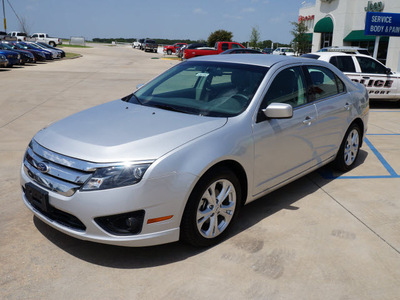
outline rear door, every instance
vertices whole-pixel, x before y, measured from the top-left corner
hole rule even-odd
[[[318,129],[318,135],[313,138],[313,144],[316,155],[322,162],[329,159],[337,153],[345,133],[349,125],[349,121],[351,120],[352,102],[346,90],[343,82],[328,68],[320,66],[307,66],[305,72],[311,80],[315,106],[317,111],[317,118],[315,125]]]
[[[361,77],[360,71],[358,67],[358,63],[356,61],[352,56],[348,55],[338,55],[336,56],[332,56],[329,60],[329,62],[335,66],[349,77],[352,81],[356,82],[360,82],[362,78]],[[357,64],[357,69],[356,67]]]

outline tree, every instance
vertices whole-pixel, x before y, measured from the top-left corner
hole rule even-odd
[[[265,40],[258,43],[258,44],[261,49],[268,48],[272,48],[272,41],[270,40]]]
[[[18,19],[20,23],[20,27],[19,25],[20,31],[21,31],[27,34],[28,35],[30,35],[31,31],[30,33],[30,27],[28,23],[26,18],[24,17],[20,17],[22,18],[18,18]]]
[[[260,34],[258,28],[259,27],[252,27],[252,30],[250,38],[250,47],[255,48],[257,48],[259,46],[258,43],[260,39]]]
[[[208,37],[207,44],[211,47],[213,47],[217,41],[224,41],[231,42],[233,37],[233,36],[232,32],[220,29],[220,30],[215,31],[209,35],[211,36]]]
[[[293,31],[292,29],[291,33],[294,37],[293,41],[293,46],[294,50],[300,54],[300,55],[309,52],[310,47],[311,49],[311,44],[308,39],[307,32],[307,27],[303,21],[298,22],[300,23],[294,22],[290,22],[293,26]]]

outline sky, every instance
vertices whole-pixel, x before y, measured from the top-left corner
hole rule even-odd
[[[30,34],[37,32],[44,32],[54,37],[69,38],[73,36],[82,36],[89,40],[96,38],[153,38],[206,40],[211,33],[220,29],[232,32],[234,41],[241,42],[250,40],[252,28],[256,28],[260,34],[260,41],[267,40],[283,43],[289,43],[293,38],[290,32],[293,28],[290,22],[296,22],[302,0],[184,0],[69,0],[4,0],[7,25],[7,31],[18,31],[22,28],[19,21],[9,4],[13,7],[20,20],[24,20]],[[1,5],[0,12],[3,13]]]

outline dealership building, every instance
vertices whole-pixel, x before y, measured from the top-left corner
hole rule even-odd
[[[311,43],[311,51],[315,52],[322,48],[332,46],[355,46],[369,49],[370,54],[374,53],[375,46],[378,45],[376,52],[378,59],[394,71],[400,72],[400,36],[379,36],[379,44],[374,35],[365,35],[364,32],[367,12],[376,12],[400,14],[400,0],[371,1],[363,0],[315,0],[315,3],[303,2],[299,12],[299,21],[303,21],[308,29],[308,36]]]

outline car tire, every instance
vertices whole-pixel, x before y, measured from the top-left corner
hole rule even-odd
[[[50,46],[55,47],[56,46],[55,42],[50,41],[49,44]]]
[[[359,152],[361,144],[361,129],[357,124],[353,123],[349,128],[346,133],[340,147],[338,152],[334,163],[336,168],[341,171],[345,172],[351,170],[355,165]]]
[[[172,54],[172,50],[168,49],[167,51],[167,55],[171,55]]]
[[[214,245],[220,242],[226,235],[237,216],[242,205],[242,199],[240,182],[235,174],[230,169],[224,168],[218,168],[206,173],[198,182],[192,192],[186,205],[181,222],[180,232],[182,240],[194,246],[200,246],[205,247]]]

